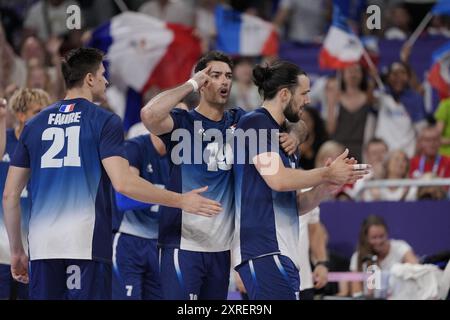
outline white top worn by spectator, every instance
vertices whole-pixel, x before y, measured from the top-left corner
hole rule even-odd
[[[314,287],[313,278],[309,255],[309,251],[310,245],[309,241],[308,224],[320,223],[320,210],[317,206],[316,208],[309,212],[299,217],[300,221],[299,243],[299,247],[300,279],[300,289],[301,291],[312,288]]]
[[[399,149],[404,151],[408,156],[410,158],[414,156],[416,144],[416,128],[417,130],[427,121],[422,121],[415,123],[412,122],[411,118],[402,103],[396,102],[392,96],[384,93],[375,93],[378,97],[379,108],[378,119],[375,131],[375,137],[385,140],[389,150],[395,150]]]
[[[450,285],[450,262],[444,271],[440,270],[437,266],[429,264],[423,265],[404,263],[406,264],[395,264],[391,269],[389,283],[391,294],[389,299],[402,300],[415,300],[446,299]]]
[[[188,5],[185,1],[175,0],[169,0],[165,6],[161,6],[160,2],[167,2],[165,1],[154,0],[146,2],[139,8],[139,12],[143,13],[166,22],[173,23],[181,24],[189,26],[194,26],[195,22],[195,15],[194,8]]]
[[[379,262],[379,266],[381,270],[389,271],[395,263],[402,263],[404,258],[405,254],[412,249],[408,243],[403,240],[389,239],[390,247],[389,252],[385,258]],[[350,271],[356,272],[357,270],[358,256],[358,252],[354,252],[351,258],[350,265]]]
[[[74,0],[63,0],[60,5],[54,6],[43,0],[37,2],[28,9],[24,23],[24,27],[36,30],[38,37],[45,41],[52,35],[56,35],[57,36],[68,33],[67,22],[68,15],[67,12],[67,8],[71,5],[78,5],[78,2]]]
[[[327,1],[323,0],[281,0],[280,5],[280,9],[288,9],[290,13],[288,21],[289,27],[288,38],[291,41],[306,42],[316,42],[323,37],[326,31],[326,22],[325,9]]]

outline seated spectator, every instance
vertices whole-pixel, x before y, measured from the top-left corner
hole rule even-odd
[[[441,136],[441,145],[439,151],[440,155],[450,156],[450,97],[441,101],[435,113],[434,112],[434,117],[437,122],[436,126]]]
[[[166,22],[173,23],[181,24],[194,27],[195,23],[195,15],[194,8],[189,6],[185,1],[175,0],[176,1],[164,0],[155,0],[151,1],[147,1],[139,8],[139,12],[143,13],[158,19]]]
[[[371,188],[364,191],[362,198],[366,201],[409,201],[416,200],[417,188],[413,187],[382,187],[380,188]],[[384,179],[403,179],[407,178],[409,164],[409,160],[405,152],[398,150],[394,150],[388,154],[387,158],[384,163],[384,170],[385,172]]]
[[[251,111],[261,106],[262,101],[259,93],[257,88],[254,84],[252,79],[252,75],[253,65],[251,60],[247,58],[241,58],[236,61],[234,69],[234,78],[233,83],[230,94],[228,105],[233,108],[234,107],[240,107],[247,111]]]
[[[422,96],[412,89],[410,85],[411,76],[411,72],[408,66],[402,62],[395,62],[390,65],[387,74],[386,93],[378,92],[375,95],[378,110],[378,119],[375,134],[376,137],[382,139],[387,143],[389,150],[401,150],[405,151],[409,158],[415,154],[416,138],[417,134],[426,124],[426,115]]]
[[[424,173],[431,173],[435,177],[445,178],[450,177],[450,158],[439,154],[440,141],[441,139],[439,129],[434,126],[428,126],[421,130],[418,140],[419,154],[412,158],[409,172],[409,176],[413,178],[418,178],[422,177]]]
[[[350,265],[350,271],[357,272],[364,272],[363,267],[363,261],[376,255],[377,266],[383,271],[389,271],[395,263],[408,263],[417,264],[419,261],[409,244],[403,240],[389,239],[388,228],[383,218],[375,215],[369,215],[363,222],[359,233],[359,237],[356,252],[352,255]],[[363,283],[359,282],[352,282],[351,287],[352,296],[356,296],[362,294],[363,290]]]

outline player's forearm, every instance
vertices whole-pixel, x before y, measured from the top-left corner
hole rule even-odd
[[[326,246],[325,237],[322,230],[319,222],[312,224],[308,225],[309,229],[310,245],[312,258],[313,258],[315,262],[320,261],[324,261],[328,260]]]
[[[20,195],[10,194],[3,194],[3,200],[4,220],[8,236],[10,247],[11,254],[18,254],[24,251],[23,246],[21,228],[21,218],[20,199]]]
[[[328,168],[320,168],[309,170],[291,169],[282,167],[280,171],[276,178],[279,186],[277,191],[293,191],[317,186],[320,184],[325,182],[326,175]]]
[[[297,200],[299,215],[302,215],[309,212],[313,209],[317,207],[322,201],[330,197],[330,195],[326,189],[323,185],[319,185],[308,191],[302,192],[298,191]]]
[[[125,181],[123,186],[117,191],[135,200],[151,204],[158,204],[166,206],[171,207],[181,208],[182,202],[182,195],[178,193],[159,188],[140,177],[132,175],[128,177],[127,181]]]
[[[142,108],[141,113],[141,117],[142,121],[147,128],[152,131],[158,131],[158,124],[159,124],[168,117],[172,109],[190,93],[193,91],[193,86],[189,83],[184,83],[184,84],[173,89],[168,90],[161,93],[152,99]]]

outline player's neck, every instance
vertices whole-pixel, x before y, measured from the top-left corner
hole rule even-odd
[[[213,121],[219,121],[223,118],[224,110],[225,106],[212,106],[206,103],[199,102],[201,103],[194,110],[201,114],[205,117]]]
[[[23,123],[19,123],[14,129],[14,132],[17,139],[19,139],[20,136],[23,130],[24,126],[24,124]]]
[[[267,100],[263,102],[263,108],[265,108],[279,125],[281,126],[285,121],[286,119],[282,109],[281,109],[279,105],[271,101],[267,101]]]
[[[67,100],[75,99],[79,98],[83,98],[87,100],[92,102],[93,100],[93,96],[91,92],[90,91],[83,88],[74,88],[67,90],[67,91],[66,95],[64,99]]]

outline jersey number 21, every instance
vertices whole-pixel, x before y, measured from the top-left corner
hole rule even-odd
[[[50,147],[41,158],[41,168],[59,168],[64,167],[81,167],[81,160],[79,156],[79,146],[80,126],[72,126],[64,129],[63,128],[53,127],[47,128],[42,134],[42,141],[53,141]],[[58,158],[56,157],[66,145],[67,140],[67,154],[62,158]]]

